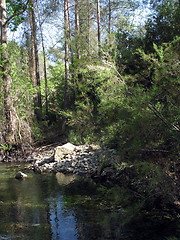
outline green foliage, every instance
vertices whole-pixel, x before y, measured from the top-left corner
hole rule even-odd
[[[11,20],[9,24],[10,29],[13,31],[17,30],[18,26],[24,21],[25,17],[23,14],[19,15],[20,12],[25,9],[25,5],[27,1],[23,0],[18,1],[16,0],[6,0],[7,4],[7,13],[8,17],[14,16]]]
[[[155,53],[150,55],[145,54],[141,52],[141,56],[145,62],[151,62],[151,68],[153,72],[152,79],[151,78],[152,83],[152,87],[149,88],[148,93],[150,97],[151,102],[155,105],[158,110],[167,121],[167,125],[171,126],[171,130],[178,130],[178,119],[179,111],[178,107],[179,95],[178,91],[179,81],[179,58],[180,54],[179,50],[180,38],[175,38],[175,40],[168,44],[165,44],[159,47],[156,45],[154,45],[155,49]]]
[[[31,129],[34,143],[35,142],[41,142],[44,138],[44,134],[42,128],[43,130],[45,126],[43,125],[45,124],[41,124],[35,121],[34,120],[32,124],[31,125]],[[46,128],[47,130],[47,125]]]
[[[124,80],[113,70],[115,69],[109,67],[111,64],[105,66],[101,65],[87,65],[87,68],[81,69],[81,80],[78,84],[78,98],[75,103],[76,111],[71,112],[69,122],[72,127],[84,138],[91,136],[91,139],[95,141],[97,138],[103,144],[109,144],[118,147],[123,157],[134,158],[141,149],[153,149],[164,148],[169,150],[176,151],[176,136],[178,132],[177,118],[178,114],[178,97],[179,67],[178,63],[179,55],[178,48],[180,39],[176,38],[171,44],[159,46],[154,45],[155,50],[155,54],[145,54],[141,49],[136,53],[144,66],[148,66],[147,70],[144,67],[142,75],[149,74],[148,71],[152,72],[150,80],[153,84],[147,88],[145,84],[138,84],[140,74],[123,76]],[[92,100],[91,95],[94,94]]]
[[[84,143],[97,142],[117,147],[122,157],[132,159],[143,150],[150,149],[162,149],[172,152],[177,152],[177,148],[179,129],[179,111],[178,107],[179,97],[178,91],[179,83],[179,37],[175,37],[179,32],[179,6],[178,1],[163,0],[163,1],[153,1],[155,13],[154,18],[149,18],[146,27],[147,33],[143,40],[144,27],[136,27],[130,24],[130,12],[126,10],[113,21],[118,23],[116,27],[111,26],[112,30],[109,35],[105,35],[106,41],[103,40],[105,32],[102,32],[101,49],[101,59],[97,59],[97,37],[94,33],[89,39],[89,35],[94,27],[91,18],[87,19],[86,14],[89,10],[88,5],[79,8],[80,32],[74,32],[71,23],[73,16],[70,16],[71,34],[69,41],[69,51],[70,79],[68,83],[68,109],[64,109],[64,95],[66,84],[64,73],[64,63],[60,61],[50,67],[48,83],[48,99],[49,113],[59,119],[58,125],[66,119],[68,140],[77,143]],[[14,105],[17,109],[19,118],[31,122],[33,122],[33,98],[38,89],[33,88],[29,78],[27,50],[12,41],[8,48],[10,56],[11,76],[13,81],[12,96]],[[16,14],[24,8],[26,1],[12,1],[8,0],[8,15]],[[108,23],[107,13],[109,5],[106,0],[102,5],[102,19],[106,28]],[[136,9],[138,2],[124,1],[124,5]],[[57,58],[59,59],[65,54],[59,49],[51,48],[51,52],[58,53]],[[41,131],[35,122],[34,132],[38,139],[41,137]],[[116,7],[120,7],[117,0],[112,5],[112,25]],[[19,16],[13,20],[16,26],[24,19]],[[45,99],[44,79],[42,81],[42,99]],[[3,121],[3,106],[0,105],[1,121]],[[3,92],[0,90],[0,98],[3,103]],[[89,12],[91,16],[95,9],[93,4],[93,9]],[[46,127],[51,122],[43,121]],[[0,80],[0,86],[4,84]],[[80,55],[77,56],[77,49]]]
[[[13,81],[12,90],[12,99],[16,108],[19,117],[28,121],[32,116],[33,102],[33,98],[35,91],[32,85],[31,81],[29,77],[28,66],[28,58],[27,51],[22,47],[18,46],[18,44],[14,42],[9,42],[8,45],[9,58],[11,69],[11,77]]]
[[[65,84],[64,71],[64,67],[63,63],[59,61],[57,64],[58,65],[52,66],[50,68],[50,77],[48,81],[49,102],[50,106],[49,104],[50,111],[57,111],[57,112],[62,108],[63,104],[64,94]]]
[[[6,144],[0,144],[0,149],[2,149],[4,151],[10,151],[11,150],[11,146],[10,146]]]
[[[78,77],[75,84],[75,100],[74,105],[72,110],[68,112],[69,114],[68,123],[71,128],[71,136],[73,136],[72,131],[79,135],[82,143],[83,142],[96,141],[97,138],[96,133],[98,131],[99,127],[97,124],[98,111],[98,107],[101,100],[101,92],[103,91],[103,87],[106,81],[111,78],[117,78],[114,69],[104,64],[100,64],[98,61],[89,63],[78,69],[77,73],[75,73]]]
[[[24,48],[19,46],[16,42],[9,42],[7,48],[9,56],[10,72],[12,81],[12,85],[10,90],[11,98],[12,103],[16,110],[17,114],[16,119],[16,123],[18,127],[18,134],[17,139],[18,143],[20,142],[24,144],[31,142],[31,131],[30,126],[32,119],[32,106],[33,102],[32,101],[34,92],[32,88],[32,85],[28,76],[27,57],[27,52]],[[2,80],[2,76],[0,76],[0,87],[1,85],[0,98],[1,102],[0,106],[0,110],[1,114],[0,119],[1,124],[0,129],[3,132],[5,129],[5,124],[6,120],[4,112],[4,99],[3,84]],[[5,74],[2,71],[1,74]]]
[[[146,26],[146,31],[147,29],[145,40],[146,49],[149,51],[153,50],[152,45],[153,47],[153,43],[160,45],[165,42],[169,42],[173,40],[176,36],[180,36],[179,26],[180,12],[180,6],[178,1],[162,0],[164,1],[160,1],[160,3],[157,1],[154,2],[154,11],[152,15],[148,20]]]
[[[125,189],[125,188],[118,185],[116,185],[112,186],[114,187],[108,188],[102,185],[101,184],[98,188],[98,192],[102,195],[105,200],[104,204],[106,204],[108,202],[109,205],[110,203],[111,208],[116,208],[121,206],[122,208],[122,205],[128,205],[129,202],[130,204],[132,200],[132,196],[128,190],[129,189]]]
[[[160,167],[157,165],[153,163],[149,162],[139,162],[141,163],[137,163],[136,166],[137,171],[137,175],[139,179],[149,179],[153,180],[151,182],[152,186],[156,184],[161,181],[162,181],[162,180],[164,176],[162,171]]]
[[[132,90],[134,90],[132,94],[128,93],[127,89],[120,88],[119,84],[116,84],[116,91],[111,91],[112,93],[108,99],[104,99],[100,104],[99,113],[100,116],[99,123],[102,127],[101,134],[101,138],[104,143],[108,144],[112,144],[119,148],[122,153],[130,157],[131,151],[138,150],[144,147],[149,143],[147,139],[151,137],[151,141],[155,140],[155,128],[152,132],[153,123],[151,113],[147,107],[147,103],[148,97],[143,94],[143,90],[137,87]]]

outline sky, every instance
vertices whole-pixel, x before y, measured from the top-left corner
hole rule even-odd
[[[53,47],[61,46],[60,41],[63,37],[63,16],[60,16],[61,14],[54,19],[53,17],[53,21],[52,23],[48,22],[50,23],[45,22],[42,26],[44,39],[46,50],[49,48],[55,46]],[[147,5],[146,9],[141,7],[134,12],[134,16],[132,17],[132,21],[134,25],[143,25],[147,18],[147,16],[151,13]],[[25,40],[23,25],[21,24],[20,24],[17,30],[18,31],[13,32],[8,29],[8,40],[11,41],[15,41],[19,43],[20,44],[21,44],[26,41]],[[39,45],[39,49],[41,52],[41,45]],[[39,38],[39,42],[40,44],[40,40]]]

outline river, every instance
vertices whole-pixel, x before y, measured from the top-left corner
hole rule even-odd
[[[27,172],[28,177],[23,180],[16,180],[14,177],[22,166],[10,164],[0,164],[0,240],[95,240],[178,240],[180,235],[180,225],[178,221],[164,215],[153,217],[148,211],[140,211],[142,202],[133,202],[133,197],[127,190],[120,186],[115,186],[112,188],[107,188],[97,184],[85,178],[72,175],[64,175],[60,173],[54,174],[36,174],[32,172]]]

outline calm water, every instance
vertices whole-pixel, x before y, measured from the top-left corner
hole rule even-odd
[[[107,189],[83,178],[72,176],[64,176],[63,174],[49,175],[39,175],[28,172],[28,178],[21,181],[14,178],[15,174],[20,170],[19,166],[0,164],[0,240],[94,240],[180,240],[179,223],[174,221],[167,216],[162,216],[158,218],[149,217],[149,213],[138,213],[142,203],[133,202],[133,197],[126,190],[121,187],[117,186],[111,189]]]

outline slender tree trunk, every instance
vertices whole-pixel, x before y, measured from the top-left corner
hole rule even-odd
[[[30,33],[26,32],[26,44],[28,51],[28,58],[29,74],[30,78],[33,86],[35,87],[36,83],[35,76],[35,69],[34,52],[33,37],[28,34]]]
[[[13,102],[11,97],[11,93],[12,81],[10,74],[10,68],[8,56],[7,47],[7,32],[6,11],[6,2],[5,0],[1,0],[0,5],[1,17],[0,21],[1,27],[1,39],[2,51],[1,58],[2,64],[1,68],[2,74],[4,93],[4,109],[6,121],[5,127],[6,127],[5,135],[5,139],[6,143],[12,145],[17,143],[16,134],[18,130],[16,128],[17,115],[15,110],[13,106]]]
[[[100,2],[101,1],[97,0],[97,20],[98,34],[98,52],[99,58],[101,55],[101,36],[100,21]]]
[[[40,15],[38,3],[38,2],[37,0],[38,13],[39,27],[41,36],[41,40],[43,53],[43,63],[44,71],[45,87],[45,104],[46,114],[46,118],[48,118],[48,85],[47,72],[46,55],[44,42],[44,38],[42,29],[42,25]]]
[[[88,47],[88,56],[90,53],[90,4],[89,0],[87,0],[88,14],[88,33],[87,37]]]
[[[41,85],[39,69],[39,65],[38,50],[37,32],[36,22],[35,20],[34,5],[34,1],[32,0],[30,1],[31,7],[31,8],[29,12],[30,16],[30,18],[31,34],[33,46],[32,51],[34,51],[34,55],[35,71],[35,79],[34,86],[37,87],[37,93],[34,100],[34,108],[35,115],[38,121],[40,121],[42,118],[42,108],[41,91]]]
[[[69,101],[69,82],[70,78],[69,67],[69,34],[70,28],[69,30],[68,14],[69,16],[68,10],[69,12],[68,5],[68,0],[64,0],[64,27],[65,43],[65,74],[65,85],[64,102],[64,108],[66,109],[68,105]]]
[[[69,44],[69,49],[71,56],[71,63],[73,66],[74,62],[74,57],[73,52],[74,54],[74,49],[71,43],[72,43],[72,35],[70,21],[70,12],[68,9],[68,38],[70,43]]]
[[[80,30],[79,15],[79,1],[77,0],[75,0],[75,22],[76,38],[76,47],[77,57],[79,60],[81,56],[80,55],[80,48],[79,50],[80,46]]]
[[[74,103],[76,96],[75,98],[76,94],[76,90],[75,92],[76,86],[76,77],[75,72],[76,70],[74,58],[74,53],[78,56],[76,56],[79,60],[80,56],[78,52],[77,54],[77,45],[75,46],[71,43],[73,42],[72,39],[72,32],[70,22],[71,22],[70,17],[70,11],[68,11],[68,24],[69,24],[68,26],[69,32],[68,36],[70,44],[69,42],[70,59],[71,64],[72,68],[71,66],[71,72],[70,72],[73,83],[73,87],[74,86],[71,90],[72,90],[72,95],[70,100],[70,97],[68,98],[72,105],[72,103]],[[78,21],[79,23],[79,20]]]
[[[109,0],[108,7],[109,11],[108,18],[109,16],[108,23],[108,32],[110,35],[111,31],[111,0]]]

